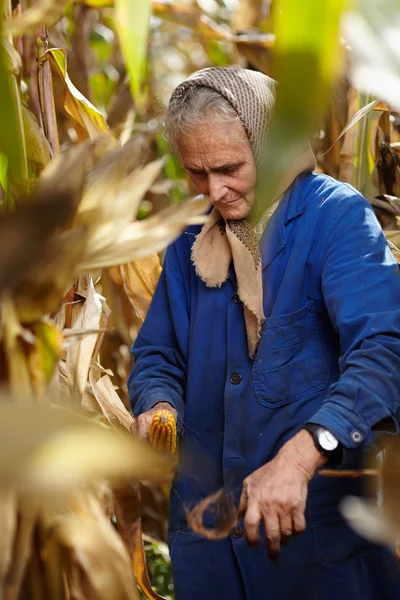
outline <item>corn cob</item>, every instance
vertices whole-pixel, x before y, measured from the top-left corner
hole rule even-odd
[[[157,411],[153,417],[150,427],[149,438],[152,445],[157,449],[170,454],[174,454],[176,447],[176,425],[175,418],[169,410],[162,409]]]

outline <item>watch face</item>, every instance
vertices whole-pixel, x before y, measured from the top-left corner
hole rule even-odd
[[[330,431],[326,430],[319,430],[317,436],[318,434],[318,439],[319,443],[324,450],[327,451],[331,451],[335,450],[338,446],[338,441],[337,439]]]

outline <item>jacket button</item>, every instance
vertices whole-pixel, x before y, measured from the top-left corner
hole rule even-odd
[[[238,304],[242,304],[242,302],[238,294],[235,294],[233,297],[233,299],[234,303]]]
[[[230,382],[234,385],[235,385],[239,384],[242,380],[242,376],[238,373],[232,373],[230,377]]]
[[[355,443],[359,443],[362,442],[363,438],[363,436],[361,432],[357,430],[353,430],[350,435],[351,440]]]
[[[234,527],[231,532],[232,537],[236,539],[240,539],[243,535],[243,530],[239,527]]]

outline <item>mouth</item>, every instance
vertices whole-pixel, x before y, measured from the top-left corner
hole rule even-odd
[[[220,201],[217,203],[221,206],[226,206],[234,203],[241,199],[240,197],[234,199],[226,201]]]

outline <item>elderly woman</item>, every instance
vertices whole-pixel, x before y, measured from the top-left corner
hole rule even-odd
[[[238,69],[212,68],[199,71],[177,87],[170,101],[167,118],[167,136],[197,190],[210,198],[213,208],[204,227],[191,227],[167,250],[163,271],[145,322],[133,348],[135,363],[128,385],[140,436],[146,436],[154,411],[168,407],[178,420],[181,464],[171,490],[169,540],[177,600],[290,600],[295,597],[301,600],[389,600],[400,597],[400,579],[394,556],[359,537],[344,522],[337,507],[344,496],[363,494],[362,480],[318,477],[317,471],[323,464],[359,468],[361,454],[372,445],[378,431],[396,433],[400,391],[400,274],[370,206],[355,189],[324,175],[313,174],[314,156],[309,148],[289,167],[274,204],[255,225],[248,219],[256,194],[257,171],[261,147],[268,129],[274,96],[273,81],[260,73]],[[185,509],[222,487],[245,516],[226,539],[212,542],[193,533],[187,525]],[[214,525],[211,515],[204,524]]]

